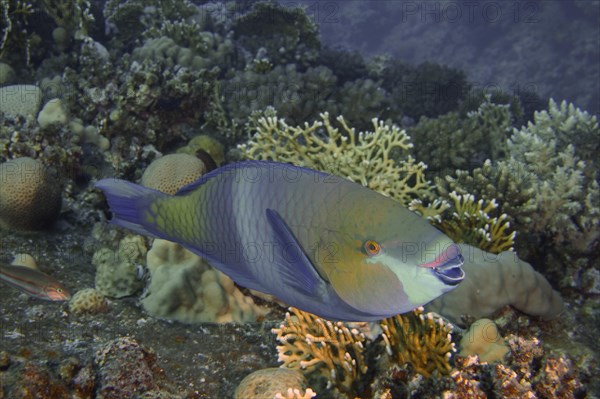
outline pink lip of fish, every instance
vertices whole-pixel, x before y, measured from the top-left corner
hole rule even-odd
[[[31,296],[40,299],[50,301],[68,301],[71,296],[67,288],[54,278],[38,270],[24,266],[0,264],[0,278],[9,284]]]

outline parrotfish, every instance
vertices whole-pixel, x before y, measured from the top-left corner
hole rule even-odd
[[[206,259],[212,266],[226,274],[239,285],[273,295],[287,304],[328,319],[347,321],[374,321],[412,310],[453,289],[465,277],[461,267],[463,259],[458,246],[424,219],[393,200],[349,180],[310,169],[277,162],[250,161],[227,165],[214,170],[180,190],[173,196],[123,180],[103,178],[95,186],[104,192],[112,215],[111,223],[139,233],[173,241]]]
[[[51,301],[68,301],[71,296],[67,288],[58,281],[49,275],[31,267],[16,265],[0,264],[0,278],[9,284],[31,296],[39,299]]]

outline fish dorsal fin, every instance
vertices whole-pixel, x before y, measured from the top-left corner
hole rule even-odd
[[[306,171],[313,175],[317,176],[321,179],[333,182],[336,179],[341,179],[339,177],[322,172],[309,169],[302,167],[289,164],[271,161],[244,161],[230,164],[218,168],[202,176],[197,180],[181,188],[175,195],[185,195],[193,191],[210,180],[218,176],[234,176],[235,173],[243,173],[238,177],[244,178],[247,173],[240,171],[250,168],[261,168],[265,169],[272,168],[280,168],[288,170]]]
[[[314,296],[324,292],[324,288],[326,283],[318,273],[306,254],[304,250],[287,225],[279,213],[272,209],[266,209],[266,216],[269,223],[274,230],[277,247],[274,248],[274,254],[280,275],[286,286],[293,287],[303,294],[310,296]]]

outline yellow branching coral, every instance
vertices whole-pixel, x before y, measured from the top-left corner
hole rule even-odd
[[[271,160],[303,166],[344,177],[399,201],[405,206],[414,199],[432,198],[432,185],[425,177],[426,164],[418,162],[407,153],[413,146],[408,135],[395,125],[389,125],[373,118],[373,131],[356,133],[354,128],[349,127],[342,116],[336,117],[337,127],[332,123],[328,113],[320,114],[321,120],[302,126],[290,126],[282,119],[277,117],[272,109],[268,110],[261,116],[252,118],[246,127],[253,136],[247,143],[239,146],[245,158],[256,160]]]
[[[409,209],[417,212],[426,217],[452,239],[457,242],[462,242],[474,245],[486,251],[496,254],[508,250],[513,250],[514,240],[517,232],[510,228],[509,218],[505,213],[495,217],[490,216],[498,206],[495,200],[490,201],[481,199],[477,200],[475,196],[468,194],[462,195],[452,192],[448,195],[452,203],[442,200],[435,201],[427,207],[419,200],[415,200],[410,203]]]
[[[395,316],[381,321],[380,324],[383,330],[382,334],[388,355],[396,362],[400,364],[411,363],[416,371],[426,377],[437,371],[442,374],[447,374],[452,370],[449,362],[452,352],[456,351],[451,335],[452,325],[431,313],[424,314],[422,306],[409,313]]]
[[[302,369],[305,374],[319,373],[332,382],[342,393],[351,394],[356,391],[353,386],[367,371],[364,355],[364,344],[367,338],[356,329],[352,329],[341,322],[332,322],[295,308],[289,308],[293,314],[287,313],[284,321],[279,328],[272,329],[281,345],[277,347],[279,355],[278,360],[284,363],[281,367]]]

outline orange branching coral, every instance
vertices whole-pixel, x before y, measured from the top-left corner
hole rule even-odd
[[[456,351],[451,334],[453,328],[451,324],[436,316],[432,313],[423,314],[423,308],[419,307],[410,313],[395,316],[381,321],[380,324],[383,330],[383,337],[388,355],[392,357],[394,361],[400,364],[411,363],[416,371],[426,377],[437,371],[442,374],[447,374],[452,370],[449,362],[452,352]]]
[[[342,392],[349,395],[355,392],[354,384],[366,373],[368,368],[366,364],[363,351],[366,338],[362,333],[341,322],[332,322],[295,308],[290,308],[292,314],[287,313],[284,321],[279,328],[272,329],[281,345],[277,347],[279,355],[277,359],[283,363],[282,367],[302,369],[306,374],[319,373],[331,381]]]

